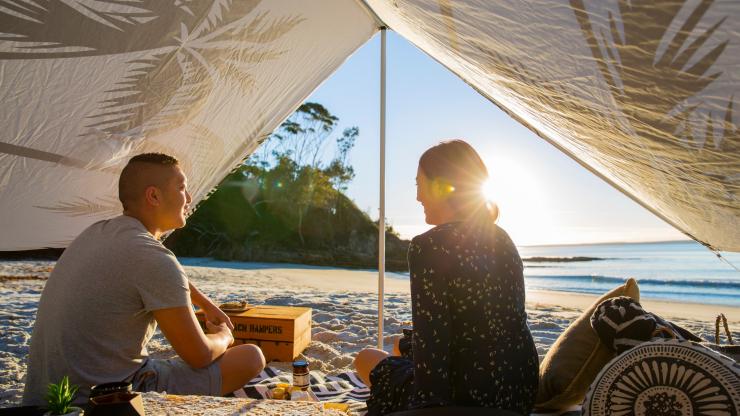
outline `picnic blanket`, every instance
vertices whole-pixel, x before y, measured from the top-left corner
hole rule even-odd
[[[330,376],[318,371],[310,371],[310,389],[320,401],[343,403],[349,404],[352,414],[363,415],[366,410],[366,402],[370,395],[370,390],[357,376],[353,371]],[[258,376],[253,379],[242,389],[234,392],[234,396],[245,398],[266,399],[270,398],[269,391],[280,383],[292,383],[292,373],[282,371],[272,367],[266,367]]]
[[[370,396],[370,390],[357,376],[355,372],[347,372],[329,376],[319,371],[310,371],[310,389],[320,401],[343,403],[349,404],[351,414],[363,416],[366,412],[366,402]],[[270,398],[269,391],[280,383],[292,383],[292,373],[282,371],[272,367],[266,367],[261,373],[247,384],[244,388],[234,392],[234,396],[243,398],[266,399]],[[533,413],[532,416],[571,416],[580,415],[580,407],[573,408],[553,413]]]

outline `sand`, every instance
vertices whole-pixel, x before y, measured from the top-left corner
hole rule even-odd
[[[377,272],[297,265],[221,262],[204,259],[182,259],[184,266],[193,284],[217,302],[244,300],[256,304],[307,306],[313,308],[312,342],[303,354],[311,361],[312,369],[332,373],[350,370],[353,357],[359,350],[376,344],[377,306]],[[0,261],[0,383],[0,408],[20,403],[26,368],[25,362],[37,306],[45,281],[54,265],[52,261]],[[544,355],[561,332],[595,300],[596,296],[548,291],[527,291],[527,307],[530,327],[540,355]],[[714,318],[719,311],[727,315],[735,339],[740,339],[740,308],[721,306],[655,301],[645,298],[642,303],[646,309],[683,326],[708,340],[714,337]],[[408,281],[390,273],[385,283],[385,348],[389,349],[393,334],[400,333],[401,328],[410,323],[409,292]],[[175,354],[164,337],[158,333],[148,345],[151,356],[170,357]],[[287,369],[287,364],[273,363],[269,365]]]
[[[697,303],[682,303],[650,299],[641,299],[641,304],[645,310],[677,323],[684,321],[706,323],[707,327],[713,326],[718,313],[723,313],[726,317],[731,328],[740,326],[740,307],[701,304]],[[596,300],[597,296],[578,293],[572,293],[536,290],[527,291],[527,304],[529,308],[537,309],[551,305],[559,305],[565,308],[584,310]]]

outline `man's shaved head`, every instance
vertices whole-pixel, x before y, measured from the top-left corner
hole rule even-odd
[[[179,165],[178,160],[171,156],[159,153],[145,153],[132,157],[122,171],[119,180],[119,199],[123,206],[124,211],[130,209],[139,199],[143,198],[146,188],[153,185],[161,188],[164,184],[160,182],[167,181],[167,175],[162,175],[162,168],[168,169]]]

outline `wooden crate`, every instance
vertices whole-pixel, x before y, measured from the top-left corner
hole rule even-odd
[[[244,312],[234,313],[227,313],[234,325],[233,335],[235,339],[234,345],[245,344],[255,344],[261,348],[267,361],[291,361],[295,358],[307,347],[311,340],[311,321],[312,309],[303,307],[273,306],[253,306]],[[205,315],[199,310],[195,314],[205,331]]]

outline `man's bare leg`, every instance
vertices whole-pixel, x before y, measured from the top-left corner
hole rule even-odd
[[[250,380],[259,374],[265,368],[265,359],[260,348],[255,345],[249,344],[245,344],[229,348],[222,356],[219,361],[222,383],[221,394],[225,395],[237,390],[242,387]]]

